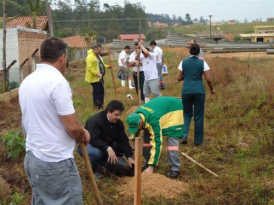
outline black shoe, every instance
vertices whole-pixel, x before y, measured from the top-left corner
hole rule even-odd
[[[173,178],[177,178],[178,177],[180,172],[178,171],[172,171],[168,173],[168,177]]]
[[[188,143],[187,138],[183,138],[181,144],[187,144]]]
[[[195,143],[195,145],[196,147],[201,145],[203,143]]]
[[[103,179],[104,177],[104,175],[103,175],[99,172],[94,172],[95,179]]]
[[[160,89],[166,89],[166,87],[165,83],[161,83],[163,84],[160,84]]]

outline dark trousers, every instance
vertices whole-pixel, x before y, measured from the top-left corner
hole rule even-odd
[[[98,165],[102,166],[100,167],[105,167],[108,171],[119,176],[123,174],[126,168],[126,162],[124,158],[123,157],[124,154],[120,152],[118,151],[120,151],[118,147],[114,141],[112,148],[115,152],[118,160],[115,164],[110,164],[112,163],[107,162],[108,158],[108,153],[106,152],[102,152],[100,149],[88,144],[86,148],[93,171],[93,172],[97,172],[98,170]],[[82,156],[82,151],[79,145],[77,152]]]
[[[104,88],[103,81],[98,81],[100,82],[91,83],[92,87],[93,87],[93,91],[92,96],[93,94],[93,100],[94,106],[99,107],[97,108],[102,108],[104,103]]]
[[[188,138],[189,130],[190,125],[192,116],[194,111],[194,122],[195,126],[194,135],[194,144],[197,145],[201,144],[203,142],[204,130],[204,110],[205,98],[205,94],[184,94],[182,95],[182,99],[184,110],[184,131],[183,138]]]
[[[145,100],[143,92],[144,78],[144,72],[142,71],[140,72],[139,73],[139,83],[136,81],[138,81],[137,78],[137,74],[138,73],[134,72],[133,77],[135,85],[135,87],[137,95],[138,95],[138,87],[140,83],[141,96],[141,100],[143,101]]]

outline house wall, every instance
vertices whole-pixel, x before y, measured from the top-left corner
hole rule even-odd
[[[22,70],[23,72],[23,77],[25,77],[32,72],[31,69],[32,61],[31,56],[37,47],[39,49],[41,44],[47,37],[47,32],[39,30],[19,27],[12,28],[6,29],[6,66],[9,66],[11,62],[15,60],[17,61],[12,67],[9,72],[10,82],[21,82],[19,70],[20,66],[25,59],[28,58],[30,59],[25,65]],[[3,41],[0,40],[0,71],[3,70],[2,64],[3,60]],[[1,28],[0,33],[0,39],[3,39],[3,31]],[[39,55],[39,50],[36,55],[40,56]],[[0,80],[3,80],[0,75]]]
[[[7,68],[15,59],[17,61],[12,67],[9,72],[10,80],[10,82],[15,81],[15,82],[19,82],[19,58],[18,39],[18,35],[17,28],[12,28],[10,29],[6,29],[6,64]],[[3,40],[2,42],[3,36],[3,31],[1,28],[0,33],[0,70],[3,70],[3,65],[2,67],[3,61]]]
[[[18,30],[18,36],[19,54],[19,58],[20,66],[28,57],[29,59],[24,65],[22,68],[23,78],[24,78],[32,72],[32,66],[34,62],[31,61],[33,61],[31,55],[36,51],[34,50],[39,49],[35,56],[39,58],[40,58],[40,47],[43,41],[47,38],[47,33],[31,32],[25,29],[23,30]]]

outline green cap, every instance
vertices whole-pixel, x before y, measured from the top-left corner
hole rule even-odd
[[[128,131],[130,134],[134,134],[138,132],[139,128],[139,124],[141,119],[141,116],[139,114],[133,113],[129,115],[128,114],[127,121],[128,127]]]

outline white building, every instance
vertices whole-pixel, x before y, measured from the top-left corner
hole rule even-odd
[[[16,62],[9,71],[9,78],[10,82],[18,82],[20,83],[22,79],[32,72],[33,63],[32,56],[36,50],[36,57],[39,57],[40,55],[39,51],[41,43],[47,38],[47,32],[45,31],[35,29],[31,29],[23,27],[16,27],[12,28],[6,28],[6,68],[16,59]],[[0,32],[0,81],[3,81],[3,65],[2,67],[3,61],[3,29],[1,29]],[[22,68],[21,79],[20,78],[20,74],[19,70],[20,66],[25,60],[26,62]],[[38,48],[38,53],[37,51]]]

